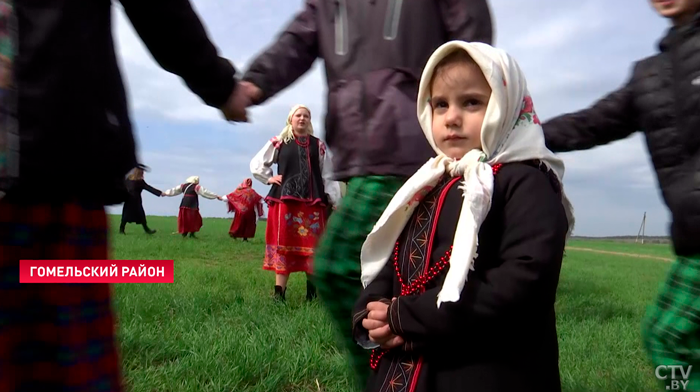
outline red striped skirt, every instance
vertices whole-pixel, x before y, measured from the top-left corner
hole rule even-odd
[[[0,199],[0,297],[6,300],[0,300],[0,391],[121,391],[121,375],[115,335],[115,321],[112,309],[110,288],[109,284],[19,284],[19,259],[72,259],[108,259],[108,233],[107,218],[103,207],[78,204],[45,204],[29,205]]]

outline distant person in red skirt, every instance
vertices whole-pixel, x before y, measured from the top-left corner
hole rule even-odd
[[[104,260],[110,258],[109,229],[105,206],[124,204],[128,197],[125,177],[137,164],[129,107],[113,41],[113,8],[108,1],[82,0],[13,1],[9,14],[6,0],[0,2],[0,36],[10,38],[12,69],[11,93],[0,105],[0,392],[66,391],[77,392],[120,392],[126,389],[122,382],[110,284],[19,284],[19,260]],[[120,4],[143,42],[159,65],[178,77],[207,105],[221,110],[226,119],[245,122],[248,99],[245,85],[235,82],[236,71],[230,62],[220,56],[188,0],[148,1],[121,0]],[[76,170],[80,172],[81,184],[65,180]]]
[[[203,224],[201,215],[199,211],[199,196],[209,199],[221,199],[221,197],[209,191],[200,185],[198,176],[191,176],[182,184],[163,192],[163,197],[171,197],[184,194],[181,202],[177,221],[178,231],[184,238],[188,235],[192,238],[196,238],[195,233],[199,231]]]
[[[263,211],[262,196],[257,193],[252,187],[252,179],[248,178],[236,188],[236,190],[225,196],[221,196],[221,200],[227,202],[229,212],[234,212],[235,215],[229,231],[230,238],[242,238],[244,242],[248,242],[248,238],[254,238],[257,226],[256,213],[258,217],[263,217]]]
[[[250,169],[255,178],[264,183],[272,186],[265,200],[268,205],[268,216],[266,234],[266,248],[263,269],[276,272],[275,299],[285,300],[288,277],[292,272],[303,272],[307,274],[307,301],[316,298],[316,287],[309,279],[312,269],[312,260],[317,240],[325,230],[328,206],[338,204],[341,199],[339,182],[331,180],[332,165],[324,143],[314,136],[309,108],[297,104],[289,113],[285,127],[279,136],[274,137],[264,145],[251,162]],[[277,164],[278,175],[273,175],[272,164]]]

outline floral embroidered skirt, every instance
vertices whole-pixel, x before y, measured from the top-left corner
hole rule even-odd
[[[274,271],[278,274],[287,275],[294,272],[312,272],[312,262],[314,249],[319,238],[324,233],[327,217],[327,208],[322,205],[309,205],[302,202],[286,201],[282,203],[270,203],[269,208],[266,235],[266,250],[262,269]]]

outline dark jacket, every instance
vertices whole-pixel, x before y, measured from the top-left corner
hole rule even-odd
[[[637,131],[644,133],[663,197],[672,214],[671,233],[676,254],[683,256],[700,255],[700,14],[692,23],[681,28],[672,28],[659,44],[660,53],[637,62],[634,66],[631,78],[624,86],[600,100],[588,109],[555,118],[543,124],[547,146],[555,152],[583,150],[622,139]]]
[[[327,110],[325,121],[325,140],[332,151],[335,179],[345,181],[352,177],[370,175],[389,175],[410,176],[434,154],[424,136],[417,119],[416,102],[419,82],[423,68],[436,48],[447,41],[456,39],[492,43],[492,21],[486,0],[443,0],[421,1],[379,0],[306,0],[304,9],[296,15],[274,43],[255,59],[242,78],[260,87],[264,94],[261,103],[283,90],[308,71],[318,57],[323,59],[328,83]]]
[[[142,192],[145,190],[159,197],[162,192],[146,183],[144,179],[138,180],[126,180],[126,187],[130,197],[124,202],[121,221],[124,223],[134,223],[141,224],[146,222],[146,217],[142,202]]]
[[[125,175],[137,165],[135,146],[125,92],[112,38],[112,0],[34,0],[15,2],[19,25],[19,52],[15,60],[16,79],[19,93],[18,108],[20,143],[19,178],[8,193],[27,202],[43,196],[53,200],[57,198],[85,200],[86,196],[106,205],[121,203],[129,197],[124,184]],[[188,87],[208,105],[218,107],[224,104],[235,87],[235,69],[228,61],[220,57],[188,0],[120,0],[125,12],[138,34],[162,68],[183,78]],[[88,193],[78,187],[59,187],[66,174],[77,172],[93,190]],[[41,190],[55,187],[62,191],[48,193]]]
[[[362,327],[362,321],[368,314],[366,307],[369,302],[396,299],[388,308],[388,323],[393,334],[401,336],[407,344],[386,352],[374,351],[374,358],[383,355],[369,379],[366,392],[386,391],[381,387],[388,379],[400,385],[413,385],[410,391],[423,392],[557,392],[561,391],[555,302],[568,225],[558,182],[553,174],[546,175],[536,165],[513,163],[503,165],[495,177],[492,206],[479,232],[478,255],[458,302],[435,305],[450,264],[441,265],[443,256],[448,263],[463,200],[458,179],[437,185],[417,207],[397,241],[398,249],[376,278],[363,290],[354,308],[353,335],[362,347],[371,348],[367,330]],[[414,293],[403,293],[402,287],[417,289]]]

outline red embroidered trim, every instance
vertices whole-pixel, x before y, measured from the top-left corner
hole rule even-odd
[[[448,249],[443,257],[436,264],[431,267],[423,274],[416,279],[409,285],[404,284],[400,271],[398,263],[399,244],[398,240],[395,245],[393,262],[398,280],[401,285],[401,296],[413,295],[418,292],[424,292],[425,286],[444,270],[449,263],[453,246]],[[381,349],[373,349],[370,356],[370,366],[372,370],[377,370],[381,358],[389,351]],[[492,166],[493,175],[495,176],[502,168],[503,164],[497,164]]]

